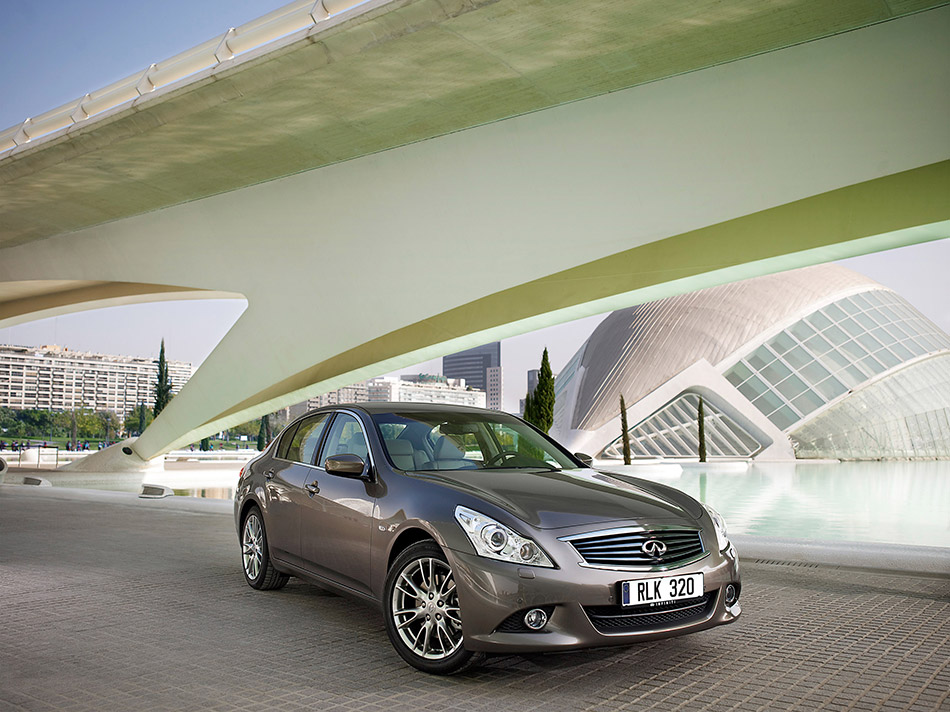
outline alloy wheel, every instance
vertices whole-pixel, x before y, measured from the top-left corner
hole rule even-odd
[[[403,643],[415,654],[428,660],[444,660],[461,648],[463,638],[457,592],[451,567],[445,562],[433,557],[421,557],[411,561],[398,573],[392,598],[392,614],[396,630]]]
[[[244,525],[242,540],[242,555],[245,572],[249,580],[256,580],[260,574],[263,558],[263,530],[261,522],[257,514],[252,512],[247,518]]]

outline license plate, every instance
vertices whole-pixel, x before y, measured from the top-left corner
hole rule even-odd
[[[704,593],[703,572],[685,575],[660,577],[621,582],[621,591],[622,605],[630,606],[688,599],[701,597]]]

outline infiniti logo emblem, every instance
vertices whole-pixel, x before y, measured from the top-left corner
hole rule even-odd
[[[641,549],[644,553],[653,558],[660,558],[667,550],[667,545],[662,541],[655,539],[650,539],[642,544]]]

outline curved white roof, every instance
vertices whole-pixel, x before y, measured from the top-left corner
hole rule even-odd
[[[563,429],[595,430],[615,417],[620,393],[628,403],[634,403],[689,366],[703,358],[716,365],[779,324],[800,318],[824,304],[850,293],[884,288],[876,282],[838,265],[825,264],[750,279],[673,297],[614,312],[600,324],[582,348],[584,353],[579,365],[584,369],[573,388],[578,389],[570,424],[560,424]]]

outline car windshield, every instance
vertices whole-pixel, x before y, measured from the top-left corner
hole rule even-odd
[[[394,412],[373,414],[373,419],[379,430],[390,460],[397,468],[405,470],[522,469],[551,470],[578,469],[576,462],[552,441],[518,419],[500,412],[446,411],[433,412]]]

